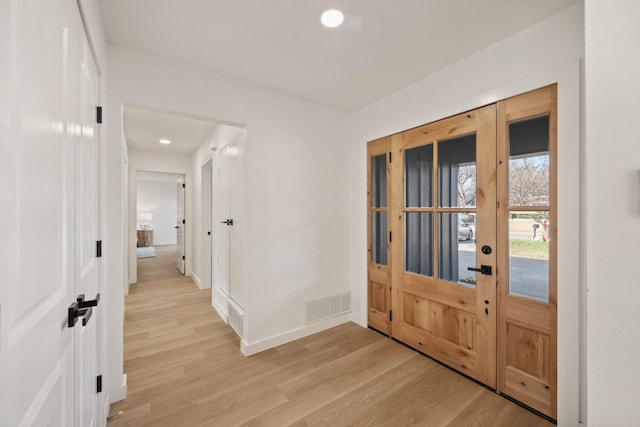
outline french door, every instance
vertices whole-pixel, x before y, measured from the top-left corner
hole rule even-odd
[[[555,267],[555,216],[555,85],[370,142],[368,146],[368,321],[370,326],[555,419]]]

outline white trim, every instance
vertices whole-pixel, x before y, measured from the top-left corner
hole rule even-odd
[[[245,128],[241,128],[240,132],[237,136],[220,147],[218,147],[216,151],[221,154],[223,153],[229,148],[235,144],[246,138],[246,136],[247,132]]]
[[[352,321],[352,316],[350,312],[308,326],[296,329],[274,336],[251,343],[244,339],[241,340],[241,351],[246,356],[253,355],[280,345],[285,344],[328,329]]]
[[[127,395],[127,374],[125,373],[122,377],[121,385],[112,388],[108,390],[108,399],[105,400],[110,404],[126,399]]]
[[[192,279],[201,291],[203,289],[199,278],[192,270],[190,273],[190,275]],[[185,276],[190,276],[187,274],[185,274]]]

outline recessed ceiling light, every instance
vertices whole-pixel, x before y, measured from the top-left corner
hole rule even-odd
[[[323,25],[329,28],[334,28],[340,26],[343,22],[344,16],[342,12],[338,10],[332,9],[333,10],[328,10],[324,12],[321,16],[321,21]]]
[[[158,141],[162,144],[171,144],[171,141],[167,139],[161,139]]]

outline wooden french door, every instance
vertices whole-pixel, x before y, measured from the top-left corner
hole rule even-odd
[[[518,400],[552,418],[557,419],[557,350],[556,215],[556,153],[557,133],[556,86],[553,85],[498,102],[498,134],[499,254],[499,307],[498,390]]]
[[[555,415],[555,260],[555,85],[371,142],[368,147],[368,321],[370,326],[555,419]]]

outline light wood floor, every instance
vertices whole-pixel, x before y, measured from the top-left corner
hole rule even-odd
[[[174,247],[158,247],[158,257],[138,261],[138,284],[132,286],[126,301],[124,340],[124,369],[128,376],[128,398],[111,406],[111,414],[123,413],[110,418],[109,427],[130,426],[357,426],[378,425],[399,427],[406,426],[551,426],[548,422],[424,356],[374,332],[351,323],[245,358],[239,350],[239,339],[211,308],[211,292],[199,290],[189,277],[180,276],[175,267]]]

